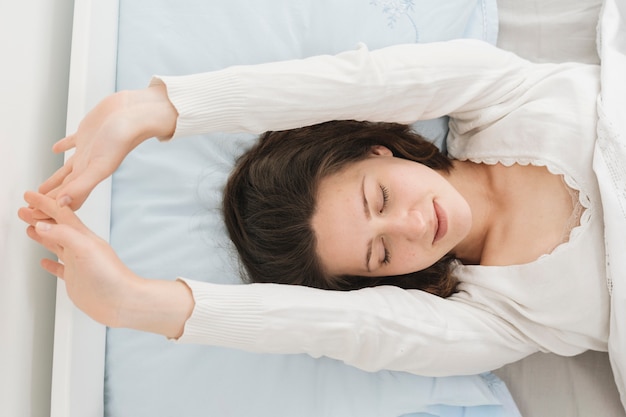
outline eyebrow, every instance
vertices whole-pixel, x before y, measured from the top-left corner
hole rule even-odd
[[[365,176],[363,176],[361,187],[361,190],[363,199],[363,203],[364,213],[367,220],[371,218],[368,201],[365,195]],[[372,239],[368,240],[365,261],[365,269],[369,272],[371,272],[369,265],[370,263],[372,251]]]

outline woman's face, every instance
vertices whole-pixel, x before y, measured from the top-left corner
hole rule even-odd
[[[453,250],[469,233],[472,220],[468,203],[446,179],[437,172],[419,163],[394,157],[388,149],[382,146],[373,148],[371,156],[361,161],[350,164],[339,172],[323,178],[320,183],[317,198],[317,208],[312,218],[312,226],[317,238],[317,251],[323,265],[329,274],[336,275],[386,276],[400,275],[425,269]]]

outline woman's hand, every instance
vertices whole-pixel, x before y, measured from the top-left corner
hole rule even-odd
[[[80,207],[96,185],[114,172],[129,152],[145,140],[155,136],[168,138],[173,135],[178,115],[167,96],[167,92],[164,85],[158,84],[145,89],[119,92],[107,97],[88,113],[81,122],[76,132],[58,141],[53,147],[53,151],[57,153],[75,149],[74,153],[65,164],[40,186],[39,191],[57,199],[61,207],[67,205],[75,211]]]
[[[34,192],[27,192],[24,199],[30,206],[21,208],[18,213],[21,219],[30,224],[27,230],[28,236],[48,249],[59,257],[59,262],[44,258],[41,264],[44,269],[64,280],[68,296],[77,307],[98,322],[113,327],[124,327],[153,332],[172,338],[180,337],[185,322],[191,313],[194,303],[190,291],[186,285],[181,282],[150,280],[139,277],[127,268],[116,255],[108,243],[96,235],[84,225],[69,207],[61,207],[50,197]],[[48,218],[48,221],[39,221],[38,218]]]
[[[76,306],[100,323],[111,326],[120,326],[120,308],[123,304],[128,289],[141,280],[124,266],[108,244],[88,229],[68,207],[60,208],[52,198],[33,192],[27,192],[24,199],[33,208],[23,208],[19,210],[20,218],[30,224],[27,230],[28,236],[42,245],[57,256],[61,262],[43,258],[41,265],[48,272],[65,280],[67,293]],[[36,218],[49,217],[50,222],[38,221]],[[44,213],[38,217],[37,212]]]

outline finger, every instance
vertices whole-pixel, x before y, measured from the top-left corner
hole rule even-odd
[[[62,167],[61,167],[54,173],[45,181],[41,184],[38,190],[40,193],[45,194],[58,187],[62,184],[65,178],[72,172],[73,166],[73,157],[70,157],[65,163]]]
[[[46,192],[47,193],[42,193],[49,197],[58,201],[58,198],[60,186],[56,188],[54,188]],[[66,177],[65,181],[67,181],[67,178],[69,177]],[[39,192],[41,192],[40,190]]]
[[[34,226],[29,226],[26,230],[27,235],[32,239],[44,247],[44,248],[53,253],[58,257],[61,258],[63,248],[55,242],[49,238],[45,239],[41,234],[37,232],[37,228]]]
[[[54,220],[50,216],[38,209],[33,209],[32,213],[32,217],[35,223],[38,221],[43,221],[54,222]]]
[[[31,191],[27,191],[24,195],[24,200],[28,203],[30,208],[34,211],[39,210],[47,214],[49,217],[54,219],[58,214],[59,209],[57,204],[55,200],[40,193]]]
[[[55,143],[52,148],[53,152],[58,153],[64,152],[75,147],[75,134],[71,134],[73,135],[69,135]]]
[[[33,216],[34,209],[29,207],[22,207],[18,209],[18,217],[27,224],[34,225]]]
[[[43,193],[47,196],[51,198],[56,200],[58,195],[58,188],[54,188],[46,193]]]
[[[46,248],[52,249],[62,261],[65,261],[64,256],[64,251],[83,250],[86,242],[86,237],[80,232],[73,227],[65,224],[53,224],[45,222],[38,222],[35,226],[35,232],[38,237]],[[73,214],[70,210],[69,212]]]
[[[40,263],[43,269],[55,276],[59,278],[64,279],[64,272],[65,268],[63,264],[49,259],[43,258]]]
[[[30,207],[23,207],[18,210],[18,217],[25,222],[29,224],[34,226],[37,221],[42,221],[55,222],[49,216],[37,209]]]
[[[70,175],[62,186],[57,190],[57,200],[61,206],[67,205],[73,210],[78,210],[94,188],[103,180],[108,176],[104,169],[100,169],[97,164],[92,164],[89,168],[81,172],[80,175]]]
[[[25,201],[31,205],[35,210],[39,210],[50,218],[54,220],[58,223],[63,223],[79,229],[84,228],[84,225],[72,211],[72,210],[66,207],[60,207],[54,199],[36,192],[29,191],[24,194]]]

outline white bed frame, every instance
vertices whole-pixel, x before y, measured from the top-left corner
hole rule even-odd
[[[106,328],[92,320],[74,306],[67,296],[64,283],[60,280],[57,288],[51,399],[51,417],[103,417],[103,399]],[[74,132],[83,116],[103,98],[115,91],[118,15],[119,4],[117,0],[75,0],[70,69],[67,122],[67,133]],[[109,240],[111,180],[107,180],[97,187],[78,213],[85,224],[101,237]]]

